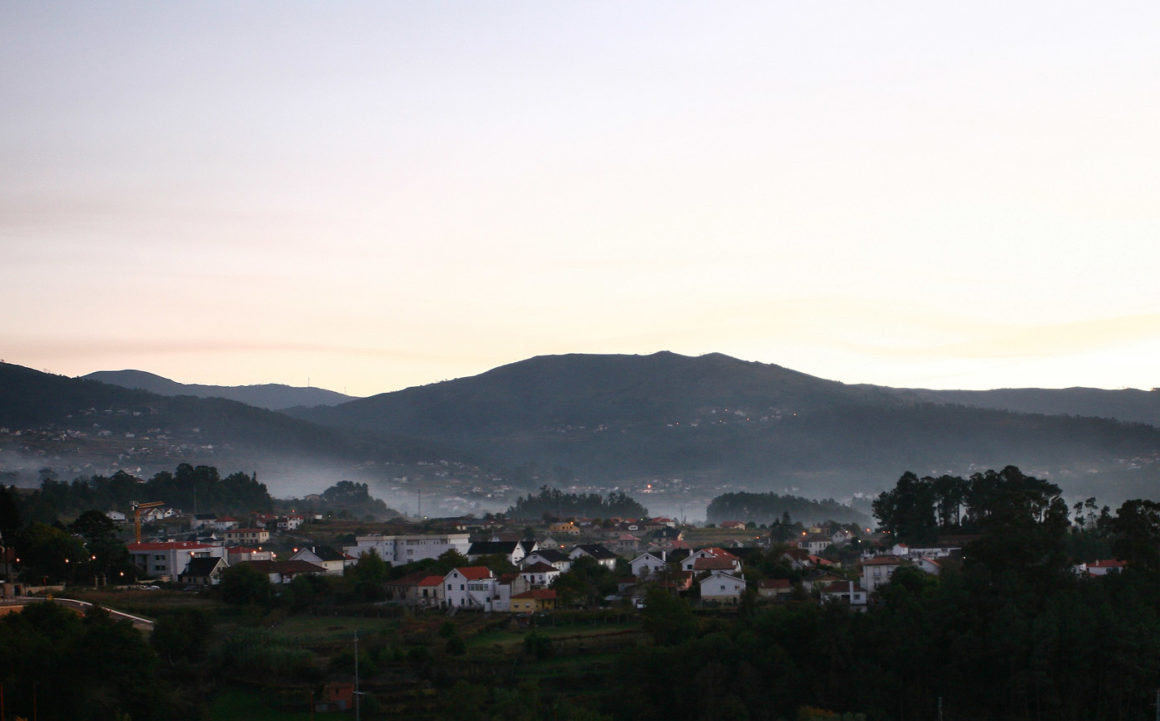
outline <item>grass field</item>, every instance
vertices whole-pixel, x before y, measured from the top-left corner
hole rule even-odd
[[[290,616],[275,626],[271,631],[277,636],[305,644],[329,642],[352,638],[356,630],[364,638],[383,632],[393,634],[398,627],[398,621],[391,619],[370,618],[359,616]]]
[[[269,708],[257,695],[238,689],[228,689],[218,694],[211,703],[209,717],[211,721],[309,721],[313,719],[320,721],[347,719],[353,718],[353,713],[329,712],[318,712],[312,715],[308,710],[296,711],[285,711]]]
[[[499,646],[506,649],[523,643],[525,637],[533,630],[552,639],[584,637],[591,637],[595,638],[637,630],[638,625],[612,624],[602,624],[598,625],[568,625],[552,627],[539,627],[532,629],[489,631],[477,634],[467,639],[468,648],[491,646]]]

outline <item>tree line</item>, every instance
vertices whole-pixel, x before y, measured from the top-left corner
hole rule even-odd
[[[520,519],[538,519],[547,517],[562,518],[577,517],[606,518],[615,517],[637,519],[646,517],[648,513],[647,509],[635,500],[622,492],[612,492],[603,497],[595,493],[586,494],[564,493],[558,489],[542,486],[539,493],[520,497],[506,512],[509,517]]]
[[[798,496],[773,493],[732,492],[716,496],[707,507],[707,521],[715,523],[733,520],[768,524],[780,521],[786,522],[788,518],[810,522],[834,521],[841,523],[851,522],[864,524],[868,519],[861,513],[832,499],[814,500]]]
[[[22,500],[22,510],[27,520],[51,523],[59,517],[71,517],[90,509],[127,511],[133,501],[164,501],[166,505],[190,512],[211,510],[216,513],[246,514],[251,511],[271,512],[273,501],[265,484],[259,482],[256,475],[236,472],[222,478],[216,467],[183,463],[178,465],[173,473],[162,470],[146,481],[120,470],[111,476],[96,475],[67,482],[57,480],[52,473],[43,473],[40,488]]]

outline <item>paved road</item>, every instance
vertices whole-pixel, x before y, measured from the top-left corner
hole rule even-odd
[[[110,615],[117,619],[130,620],[139,631],[152,632],[154,625],[154,621],[147,618],[123,612],[102,606]],[[52,597],[52,601],[73,609],[81,613],[85,613],[92,604],[81,600],[57,597]],[[3,606],[14,610],[27,604],[45,601],[50,599],[39,597],[18,597],[3,602]]]

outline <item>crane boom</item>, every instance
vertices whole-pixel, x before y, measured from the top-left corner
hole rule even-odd
[[[143,503],[131,502],[131,506],[134,514],[135,542],[139,544],[141,541],[141,524],[140,519],[141,509],[145,509],[163,506],[166,503],[162,501],[155,501]]]

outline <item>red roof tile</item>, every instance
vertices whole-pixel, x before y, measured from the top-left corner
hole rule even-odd
[[[173,542],[153,542],[131,543],[126,546],[131,551],[152,551],[175,550],[188,550],[209,548],[213,548],[216,546],[196,542],[182,541],[175,541]]]
[[[479,580],[493,577],[490,569],[484,566],[472,566],[470,567],[463,567],[455,569],[468,580]]]

